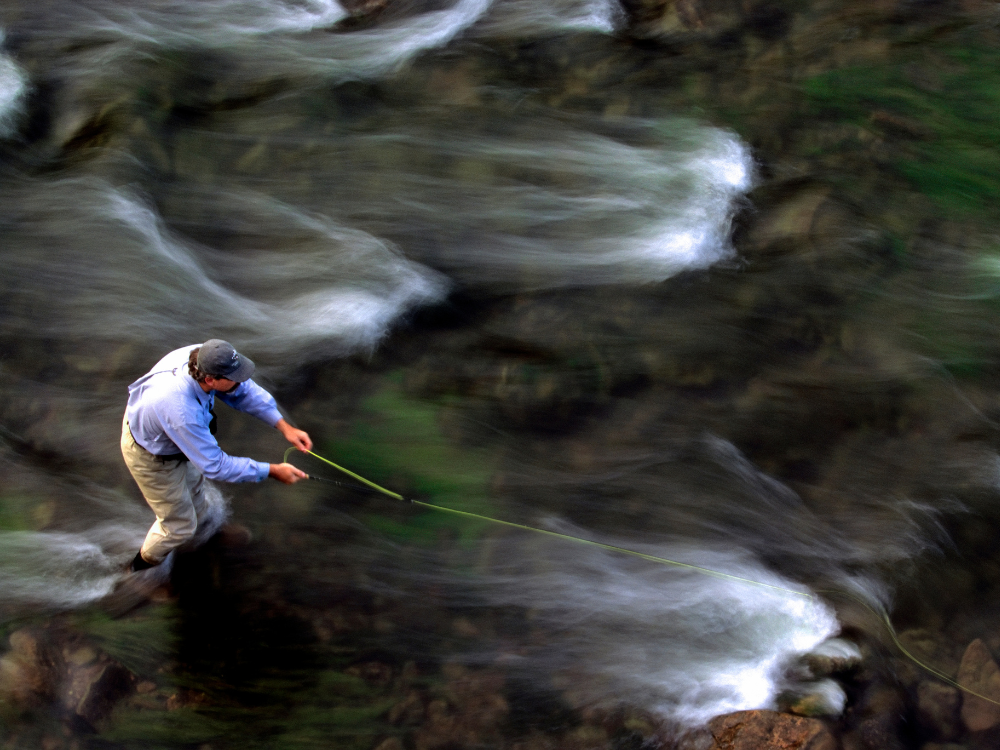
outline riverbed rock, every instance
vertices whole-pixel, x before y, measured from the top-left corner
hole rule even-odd
[[[861,666],[862,655],[860,650],[856,644],[841,638],[832,638],[822,643],[805,657],[805,662],[813,676],[819,678],[856,670]]]
[[[39,629],[23,628],[12,633],[9,638],[10,649],[0,660],[0,698],[4,698],[24,707],[35,705],[51,697],[54,691],[62,664],[59,651],[50,644],[46,633]]]
[[[836,716],[843,712],[846,702],[846,696],[840,685],[834,680],[827,678],[803,685],[798,694],[789,702],[787,711],[796,715],[809,717]]]
[[[494,670],[471,671],[458,664],[446,664],[442,671],[448,680],[443,690],[443,697],[432,701],[426,706],[426,719],[414,735],[414,747],[418,750],[435,750],[439,748],[484,744],[485,740],[496,733],[509,713],[509,706],[502,694],[504,679],[502,672]]]
[[[984,642],[980,639],[976,639],[969,644],[964,654],[958,671],[957,680],[962,686],[994,700],[1000,701],[1000,670]],[[967,692],[963,697],[961,716],[966,728],[972,732],[988,730],[1000,724],[1000,706]]]
[[[709,723],[708,729],[714,739],[710,750],[835,750],[837,746],[836,740],[825,724],[821,720],[799,717],[767,710],[752,710],[738,712],[717,717]]]
[[[60,698],[66,711],[84,720],[92,727],[97,726],[111,711],[119,700],[131,692],[134,686],[134,680],[129,670],[105,657],[88,663],[80,664],[69,663]]]
[[[933,736],[943,739],[953,739],[957,737],[959,726],[959,710],[962,699],[958,689],[935,680],[928,679],[920,682],[917,687],[918,714],[920,722]]]
[[[860,746],[866,750],[905,750],[906,746],[899,736],[899,715],[894,713],[886,713],[869,717],[860,723],[856,729],[854,736],[859,740]]]

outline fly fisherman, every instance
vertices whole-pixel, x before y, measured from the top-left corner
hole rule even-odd
[[[294,447],[309,451],[313,445],[308,433],[290,426],[278,411],[274,397],[250,379],[256,365],[238,352],[227,341],[212,339],[201,345],[186,346],[166,354],[148,373],[129,386],[129,397],[122,428],[121,446],[124,460],[156,518],[130,568],[133,572],[159,565],[170,552],[192,538],[207,511],[204,479],[232,482],[259,482],[269,476],[290,485],[308,476],[289,463],[270,464],[243,457],[233,457],[222,451],[214,436],[215,418],[212,412],[215,396],[231,407],[250,414],[275,427]]]

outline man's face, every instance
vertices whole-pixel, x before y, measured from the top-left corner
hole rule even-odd
[[[239,386],[239,383],[225,378],[216,378],[208,375],[205,380],[205,384],[212,390],[225,394],[230,392]]]

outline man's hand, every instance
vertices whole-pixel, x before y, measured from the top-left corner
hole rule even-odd
[[[280,464],[270,464],[269,476],[285,484],[293,484],[309,477],[306,473],[294,466],[288,463],[282,463]]]
[[[275,426],[282,434],[286,440],[301,451],[310,451],[313,446],[312,440],[305,431],[295,428],[289,424],[284,418],[277,422]]]

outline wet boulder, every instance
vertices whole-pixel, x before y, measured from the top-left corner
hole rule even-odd
[[[717,717],[709,723],[708,729],[713,739],[711,750],[834,750],[838,744],[827,726],[820,720],[794,716],[766,710],[751,710],[738,712]]]
[[[958,672],[957,679],[958,683],[969,690],[994,701],[1000,701],[1000,670],[984,642],[977,638],[969,644],[963,656]],[[961,717],[967,729],[971,732],[978,732],[991,729],[1000,724],[1000,705],[967,692],[963,697],[961,713]]]
[[[135,680],[129,671],[102,654],[98,655],[89,649],[82,649],[85,653],[74,652],[67,661],[66,673],[63,682],[60,697],[63,708],[71,715],[83,720],[93,728],[108,716],[118,701],[133,691]]]
[[[861,666],[862,655],[860,650],[856,644],[841,638],[832,638],[822,643],[805,656],[805,663],[814,677],[820,678],[854,671]]]
[[[40,629],[23,628],[12,633],[9,638],[10,650],[0,658],[0,698],[25,707],[35,705],[51,698],[58,683],[62,662],[58,649],[52,645],[46,633]]]
[[[814,717],[826,716],[833,717],[842,713],[846,704],[846,695],[840,685],[834,680],[828,678],[805,684],[793,694],[788,702],[787,711],[801,716]]]
[[[424,722],[414,735],[414,747],[418,750],[434,750],[441,748],[482,744],[488,738],[496,736],[509,712],[509,707],[502,693],[504,682],[502,673],[492,670],[471,671],[460,665],[451,664],[444,667],[444,675],[447,679],[441,697],[430,701],[427,706]]]
[[[627,0],[623,4],[629,17],[631,33],[641,38],[659,38],[682,41],[704,37],[716,37],[739,28],[745,19],[740,3],[726,0]]]
[[[922,727],[932,736],[944,739],[955,739],[959,733],[959,708],[962,700],[960,692],[955,688],[935,680],[927,679],[920,682],[917,687],[917,700],[918,718]]]

